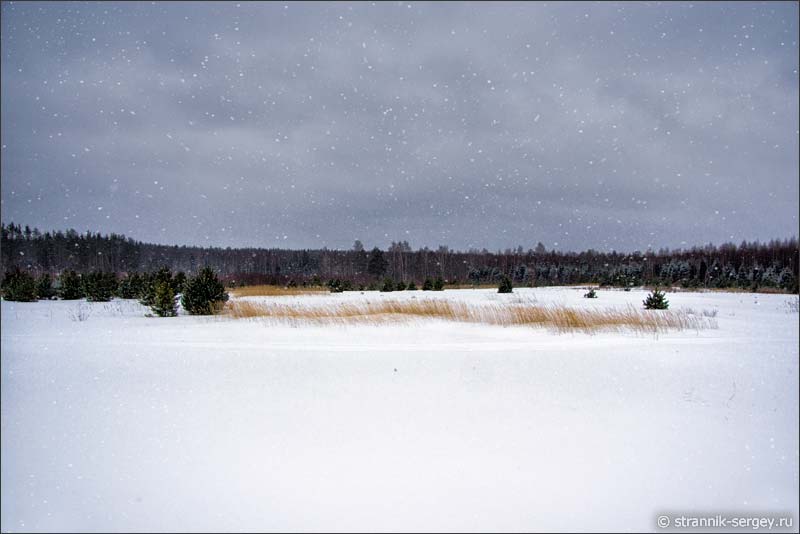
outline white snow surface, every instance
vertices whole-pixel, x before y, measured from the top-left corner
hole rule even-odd
[[[672,309],[717,310],[718,329],[644,335],[635,333],[557,334],[544,329],[476,325],[427,320],[395,325],[297,326],[223,317],[146,318],[146,310],[135,301],[2,303],[2,531],[396,531],[400,530],[527,531],[655,531],[655,515],[662,510],[772,511],[798,514],[798,314],[786,305],[797,296],[715,292],[667,294]],[[518,288],[509,296],[490,290],[326,294],[280,298],[318,305],[346,300],[443,298],[487,302],[519,299],[581,307],[640,307],[646,291],[598,290],[598,300],[582,299],[585,288]]]

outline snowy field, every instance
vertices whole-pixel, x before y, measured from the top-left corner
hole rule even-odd
[[[667,294],[672,308],[715,314],[719,328],[645,335],[633,333],[558,334],[542,329],[425,321],[394,325],[298,326],[223,317],[145,318],[145,309],[134,301],[2,303],[2,531],[527,530],[654,531],[656,513],[663,510],[768,511],[798,513],[798,313],[786,305],[797,296],[710,292]],[[493,289],[432,292],[318,294],[285,298],[315,304],[348,300],[446,298],[485,302],[521,299],[579,307],[640,307],[646,292],[598,291],[598,300],[582,299],[583,288],[536,288],[499,296]]]

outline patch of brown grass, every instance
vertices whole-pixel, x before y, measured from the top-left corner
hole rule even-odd
[[[294,303],[270,303],[243,301],[228,302],[227,311],[233,318],[263,318],[296,325],[309,324],[380,324],[401,322],[417,319],[434,319],[458,322],[504,326],[526,326],[547,328],[559,332],[579,331],[586,332],[627,330],[648,333],[676,330],[716,328],[718,323],[712,318],[699,316],[680,310],[640,310],[630,306],[624,309],[584,310],[560,306],[544,306],[516,303],[479,305],[441,300],[421,300],[409,301],[388,300],[376,302],[339,303],[322,306],[311,306]]]
[[[499,282],[497,283],[483,283],[475,285],[476,284],[461,283],[463,284],[445,284],[444,288],[447,290],[475,289],[497,289]],[[421,288],[421,284],[419,287]]]
[[[253,296],[291,296],[307,294],[315,294],[328,292],[328,289],[317,287],[298,287],[288,288],[283,286],[265,285],[254,285],[231,289],[230,291],[233,295],[238,297]]]

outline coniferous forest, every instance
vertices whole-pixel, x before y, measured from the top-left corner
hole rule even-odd
[[[153,272],[163,267],[192,274],[207,266],[215,270],[227,285],[272,284],[324,284],[333,280],[348,281],[348,287],[379,287],[387,278],[404,284],[442,277],[447,284],[469,285],[496,284],[507,275],[515,286],[535,286],[589,283],[623,287],[646,285],[679,286],[690,288],[743,288],[754,290],[769,288],[791,292],[798,292],[798,238],[757,242],[711,244],[684,249],[624,252],[601,252],[590,249],[582,252],[549,251],[540,243],[527,251],[521,246],[503,251],[474,250],[454,251],[443,245],[434,250],[425,247],[414,251],[406,241],[394,242],[386,251],[376,247],[368,251],[358,240],[350,250],[313,249],[295,250],[271,248],[230,248],[162,245],[139,242],[120,234],[79,233],[74,230],[42,232],[38,229],[11,223],[2,225],[1,258],[4,273],[18,268],[38,277],[44,274],[56,276],[67,270],[79,273],[110,272],[123,277],[136,272]]]

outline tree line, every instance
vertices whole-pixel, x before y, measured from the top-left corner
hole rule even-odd
[[[159,245],[137,241],[119,234],[79,233],[73,230],[47,232],[13,223],[2,223],[0,255],[4,272],[18,267],[36,276],[43,274],[54,276],[65,271],[81,273],[112,272],[121,276],[138,272],[154,272],[163,267],[192,274],[204,267],[211,267],[227,285],[271,284],[322,285],[336,280],[353,288],[380,288],[388,280],[406,285],[440,278],[449,285],[495,285],[506,276],[517,286],[559,285],[589,283],[623,287],[646,285],[757,289],[772,288],[798,293],[798,238],[698,246],[684,249],[623,252],[602,252],[591,249],[581,252],[548,251],[541,242],[531,249],[481,250],[455,251],[446,246],[413,250],[407,241],[393,242],[386,251],[376,247],[368,251],[359,240],[348,250],[317,249],[233,248]]]

